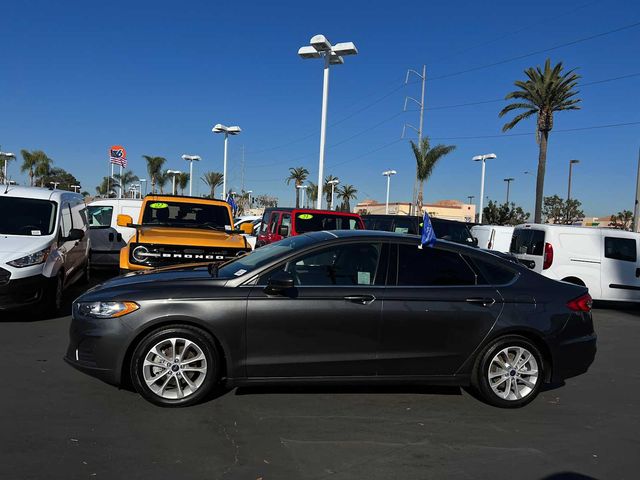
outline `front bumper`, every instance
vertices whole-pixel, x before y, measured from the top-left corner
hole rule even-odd
[[[30,306],[41,301],[45,293],[46,289],[49,285],[50,279],[42,275],[35,275],[33,276],[15,279],[11,279],[5,284],[0,286],[0,310],[7,310]]]
[[[119,319],[96,319],[88,317],[78,317],[74,304],[73,316],[69,332],[69,342],[64,360],[75,368],[83,372],[96,377],[110,384],[120,385],[122,380],[122,368],[127,346],[130,340],[131,332]]]

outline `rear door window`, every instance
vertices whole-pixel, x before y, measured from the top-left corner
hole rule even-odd
[[[91,205],[86,208],[88,208],[89,224],[90,228],[108,227],[112,225],[111,224],[113,213],[113,206],[91,206]]]
[[[475,265],[480,273],[480,277],[478,279],[478,284],[505,285],[510,283],[517,277],[518,272],[505,266],[475,257],[474,256],[471,260]]]
[[[419,249],[416,245],[400,244],[398,247],[397,286],[463,286],[476,285],[476,275],[460,254],[435,248],[426,248]]]
[[[516,254],[525,254],[537,256],[542,256],[544,252],[545,233],[543,230],[527,229],[516,229],[513,233],[510,249],[510,252]]]
[[[633,262],[636,262],[637,257],[636,244],[636,240],[634,239],[610,237],[605,237],[605,257],[611,259]]]

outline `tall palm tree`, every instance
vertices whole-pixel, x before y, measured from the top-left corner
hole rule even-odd
[[[101,196],[110,196],[110,187],[113,186],[117,179],[106,176],[104,176],[100,184],[95,189],[97,194]]]
[[[308,185],[306,193],[307,203],[311,202],[312,206],[312,208],[315,208],[318,197],[318,187],[315,183],[311,182],[308,182]]]
[[[20,151],[23,158],[23,163],[21,167],[21,172],[27,172],[30,180],[30,186],[34,186],[36,177],[41,178],[48,174],[53,161],[41,150],[28,151],[24,149]]]
[[[170,179],[170,176],[166,172],[160,171],[155,176],[156,185],[158,186],[160,190],[160,194],[164,194],[164,187]]]
[[[553,127],[554,112],[581,109],[577,104],[582,100],[574,98],[579,92],[573,89],[577,86],[580,77],[573,69],[563,73],[563,66],[561,61],[552,67],[550,59],[546,59],[544,69],[530,67],[524,71],[527,81],[516,80],[515,85],[519,89],[506,95],[505,100],[517,99],[517,101],[506,106],[499,112],[499,118],[514,110],[524,110],[503,126],[502,131],[506,132],[518,124],[522,120],[537,114],[537,126],[536,130],[539,149],[534,222],[539,224],[542,219],[542,209],[548,140],[549,134]]]
[[[219,172],[206,172],[202,178],[202,181],[210,187],[210,198],[215,199],[215,189],[219,186],[223,184],[223,177],[224,179],[223,173]]]
[[[151,179],[152,193],[155,193],[155,188],[158,181],[158,177],[162,174],[163,167],[167,160],[163,157],[143,155],[143,157],[147,163],[147,169],[149,176]],[[165,181],[166,184],[166,178]]]
[[[124,170],[122,175],[118,174],[114,174],[114,177],[121,187],[123,195],[127,192],[127,187],[135,181],[139,180],[138,176],[134,174],[132,170]]]
[[[190,179],[189,173],[180,173],[177,177],[177,186],[180,190],[181,191],[181,195],[184,195],[184,191],[187,186],[189,182],[189,177]]]
[[[323,187],[323,193],[326,197],[326,202],[328,206],[331,204],[331,184],[329,184],[329,181],[338,180],[338,178],[332,175],[328,175],[325,179]],[[335,193],[335,188],[334,191]]]
[[[300,208],[300,199],[299,188],[307,178],[310,172],[304,167],[298,167],[296,168],[289,168],[290,173],[286,180],[287,185],[289,185],[291,181],[294,181],[295,188],[296,202],[296,208]]]
[[[354,186],[349,184],[345,184],[337,190],[338,197],[342,200],[342,210],[350,212],[351,211],[350,204],[350,200],[356,198],[357,190]]]
[[[440,144],[433,147],[430,146],[430,141],[428,137],[423,137],[419,145],[410,140],[410,142],[416,161],[416,177],[419,183],[419,189],[417,202],[419,211],[422,210],[424,191],[424,183],[431,175],[434,168],[440,159],[452,152],[457,147],[453,145],[444,145]]]

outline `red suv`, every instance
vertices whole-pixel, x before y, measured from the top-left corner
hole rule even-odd
[[[320,210],[297,208],[267,208],[264,213],[260,230],[257,236],[256,248],[285,238],[314,231],[333,230],[364,230],[365,226],[359,214],[326,210]]]

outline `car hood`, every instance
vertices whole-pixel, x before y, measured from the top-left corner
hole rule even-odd
[[[0,262],[4,263],[44,249],[51,243],[51,236],[26,236],[0,235]]]
[[[219,231],[203,229],[162,227],[148,226],[139,227],[139,233],[135,236],[131,238],[138,243],[146,243],[170,245],[203,246],[223,246],[231,248],[242,248],[246,245],[243,238],[240,234],[235,234]]]

